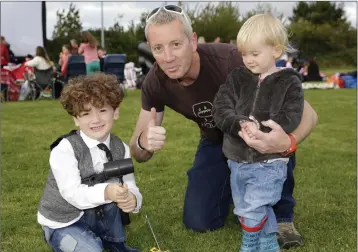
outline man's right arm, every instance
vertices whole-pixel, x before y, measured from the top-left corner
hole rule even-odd
[[[164,128],[160,126],[162,122],[164,115],[164,111],[160,112],[156,112],[154,108],[150,111],[145,110],[142,108],[138,117],[135,130],[132,136],[130,143],[130,149],[133,156],[137,162],[145,162],[149,160],[152,156],[155,151],[159,151],[162,147],[164,143],[165,137],[165,132]]]

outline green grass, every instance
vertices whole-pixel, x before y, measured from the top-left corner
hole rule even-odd
[[[305,239],[305,246],[294,251],[301,252],[342,251],[347,252],[356,251],[357,235],[356,201],[357,197],[356,167],[356,90],[305,90],[305,97],[319,114],[319,124],[308,138],[299,147],[297,156],[295,197],[297,201],[295,219],[296,226]],[[58,101],[40,101],[38,102],[18,102],[2,104],[2,162],[1,179],[2,183],[1,226],[1,251],[9,252],[26,251],[51,251],[43,241],[41,229],[36,220],[37,206],[43,190],[48,172],[49,146],[56,137],[74,128],[72,120],[61,107]],[[201,234],[186,230],[182,223],[182,212],[184,195],[187,182],[186,171],[191,167],[199,136],[199,132],[195,124],[167,108],[164,122],[167,132],[167,142],[163,151],[159,153],[149,162],[135,165],[136,179],[144,198],[144,206],[139,214],[131,215],[132,223],[127,229],[128,243],[147,252],[155,243],[145,221],[145,215],[148,215],[162,247],[172,251],[189,252],[216,252],[237,251],[240,245],[241,233],[240,228],[235,221],[235,217],[231,212],[224,228],[217,231]],[[119,118],[113,131],[128,143],[135,125],[140,106],[140,91],[130,91],[122,104]]]

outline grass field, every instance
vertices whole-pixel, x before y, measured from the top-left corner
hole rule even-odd
[[[296,226],[305,239],[305,246],[293,251],[302,252],[342,251],[347,252],[356,251],[357,237],[357,215],[356,202],[357,198],[356,133],[356,90],[309,90],[304,92],[306,98],[319,114],[319,124],[308,138],[299,147],[297,156],[295,197],[297,201],[295,219]],[[41,229],[36,220],[37,206],[42,193],[48,172],[49,146],[58,136],[74,128],[72,120],[61,107],[58,101],[41,101],[37,102],[18,102],[2,104],[1,133],[2,137],[1,194],[1,252],[40,251],[51,251],[43,241]],[[137,182],[144,196],[144,204],[140,214],[131,215],[132,223],[127,229],[128,244],[147,252],[155,243],[145,221],[145,214],[149,217],[161,246],[173,252],[214,252],[237,251],[241,237],[240,227],[235,223],[235,216],[231,213],[224,228],[214,232],[200,234],[184,229],[182,222],[183,199],[187,182],[186,172],[191,166],[198,142],[199,132],[197,126],[167,108],[164,122],[167,132],[167,142],[163,151],[157,154],[150,162],[136,165],[135,170]],[[140,106],[140,91],[129,91],[121,107],[121,115],[113,131],[128,143],[132,133]]]

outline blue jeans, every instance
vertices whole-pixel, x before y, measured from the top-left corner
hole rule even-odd
[[[271,163],[260,162],[256,163],[238,163],[228,159],[228,164],[231,171],[231,183],[232,195],[235,207],[234,213],[242,218],[244,225],[251,228],[258,227],[267,216],[267,220],[263,226],[263,231],[267,234],[277,232],[277,224],[275,215],[272,208],[280,199],[284,182],[287,176],[287,164],[283,161],[275,161]]]
[[[103,248],[111,248],[111,251],[115,251],[116,244],[126,241],[126,239],[119,209],[115,203],[111,203],[104,205],[104,218],[102,219],[96,218],[95,209],[88,209],[84,211],[84,214],[79,221],[67,227],[57,229],[53,229],[43,226],[45,240],[55,251],[94,252],[98,252],[103,251]]]
[[[228,167],[227,160],[222,151],[222,143],[216,143],[205,139],[201,139],[197,150],[192,168],[187,172],[188,178],[188,183],[184,203],[183,221],[185,226],[190,229],[201,232],[218,229],[223,226],[228,215],[232,201],[230,182],[230,171]],[[293,172],[295,165],[295,157],[292,156],[287,166],[287,178],[284,184],[281,199],[273,208],[278,222],[293,222],[293,211],[295,203],[293,196],[294,183]]]

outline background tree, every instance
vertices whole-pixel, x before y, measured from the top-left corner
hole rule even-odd
[[[137,36],[139,35],[138,31],[140,27],[136,26],[133,20],[131,21],[126,29],[122,26],[120,21],[124,15],[118,14],[114,24],[110,27],[104,31],[105,43],[105,48],[108,54],[127,54],[127,61],[131,61],[136,62],[138,57],[137,49],[138,45],[142,40],[139,40]],[[89,32],[95,36],[99,42],[101,38],[101,29],[97,28],[98,29],[89,29]],[[144,28],[143,33],[144,35]]]
[[[336,25],[343,22],[347,22],[347,21],[344,15],[344,3],[337,4],[333,2],[323,1],[318,1],[316,2],[300,2],[294,7],[293,12],[293,16],[289,19],[294,23],[295,23],[301,20],[305,20],[317,25],[324,24]]]
[[[194,8],[189,9],[187,5],[180,0],[179,4],[183,7],[191,18],[194,31],[200,36],[204,36],[207,42],[212,42],[217,36],[221,37],[222,42],[229,42],[236,39],[237,34],[244,21],[254,14],[261,13],[270,13],[279,18],[287,26],[290,36],[290,42],[298,49],[302,59],[307,59],[311,57],[316,57],[321,65],[356,65],[357,45],[357,30],[351,26],[346,19],[343,4],[338,4],[331,2],[300,2],[294,7],[292,17],[288,19],[269,3],[260,3],[252,10],[246,13],[239,13],[240,3],[226,2],[201,4],[197,4]],[[146,39],[144,31],[148,12],[143,12],[140,17],[140,22],[136,24],[133,20],[125,27],[121,21],[122,16],[118,15],[113,25],[105,29],[105,47],[108,53],[127,53],[127,61],[138,62],[138,44]],[[79,12],[75,5],[71,4],[68,10],[61,10],[57,12],[57,21],[52,38],[49,42],[47,48],[52,60],[56,62],[60,51],[63,44],[68,44],[70,39],[77,38],[82,28]],[[100,43],[101,32],[98,28],[90,30]]]
[[[269,3],[258,3],[253,10],[248,11],[243,17],[242,21],[244,22],[249,18],[254,15],[259,14],[267,13],[272,15],[284,22],[285,20],[284,14],[283,13],[278,11],[278,10]]]
[[[300,57],[306,59],[314,57],[318,59],[323,65],[344,64],[349,64],[356,65],[357,63],[356,57],[357,53],[357,30],[350,25],[344,15],[343,4],[338,4],[331,2],[312,2],[308,3],[304,2],[299,2],[293,10],[293,15],[290,19],[292,24],[289,27],[290,33],[292,34],[291,41],[296,44],[300,52]]]
[[[227,42],[227,43],[236,38],[238,31],[242,24],[241,20],[240,22],[239,8],[237,3],[229,2],[221,2],[216,5],[209,3],[206,6],[202,7],[198,4],[192,11],[186,7],[185,8],[192,21],[193,30],[197,33],[198,37],[200,36],[204,36],[207,42],[212,42],[216,37],[220,37],[222,42]]]
[[[57,18],[57,23],[55,26],[52,36],[53,39],[61,37],[74,37],[78,36],[78,34],[82,29],[82,23],[81,23],[79,11],[73,3],[71,3],[68,10],[62,9],[62,11],[58,11],[56,12]]]
[[[52,40],[48,40],[47,50],[51,59],[55,62],[57,62],[59,57],[58,56],[62,49],[62,44],[69,44],[71,39],[79,39],[79,35],[82,29],[82,23],[81,23],[79,11],[73,3],[71,3],[68,10],[63,9],[56,12],[57,20],[52,36]]]

